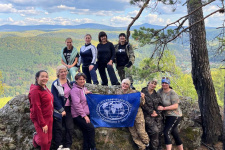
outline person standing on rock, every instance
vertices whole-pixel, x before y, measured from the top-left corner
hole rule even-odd
[[[49,150],[51,145],[52,135],[53,112],[53,96],[49,89],[48,89],[46,85],[48,81],[48,74],[45,70],[41,70],[36,73],[35,78],[35,83],[30,86],[29,96],[30,106],[30,117],[34,125],[36,132],[33,137],[33,145],[35,148],[39,146],[41,147],[41,150]]]
[[[95,69],[96,65],[97,55],[97,50],[95,46],[91,44],[91,40],[92,38],[90,34],[86,34],[85,37],[85,45],[80,48],[80,55],[78,65],[79,67],[82,63],[82,72],[86,75],[87,79],[86,78],[86,83],[90,83],[91,85],[91,79],[93,80],[93,84],[97,84],[99,83],[97,79],[96,68]]]
[[[72,40],[71,38],[67,38],[65,41],[67,46],[61,50],[61,63],[67,67],[69,73],[67,75],[68,79],[70,79],[70,81],[74,81],[74,78],[76,73],[78,69],[75,65],[76,65],[78,61],[79,55],[76,48],[72,45]]]
[[[118,71],[119,76],[121,81],[126,78],[128,78],[131,82],[131,88],[134,89],[136,89],[133,86],[133,79],[130,73],[131,71],[132,65],[134,64],[135,58],[133,49],[131,45],[126,41],[126,37],[125,33],[120,33],[119,36],[119,43],[116,45],[115,46],[116,59],[115,60],[116,67]],[[127,70],[125,73],[125,68],[127,68]]]
[[[145,95],[145,103],[142,107],[143,112],[144,114],[146,130],[149,136],[150,140],[150,149],[153,150],[162,150],[161,135],[162,135],[163,127],[163,116],[162,111],[158,110],[158,106],[162,106],[162,100],[160,96],[156,93],[155,89],[157,84],[157,80],[154,79],[150,81],[149,82],[147,86],[148,87],[143,88],[141,92],[143,92]]]
[[[139,107],[138,110],[135,120],[134,125],[133,127],[129,127],[129,130],[132,136],[133,140],[137,145],[139,149],[140,150],[145,150],[149,145],[149,138],[147,132],[146,134],[145,125],[144,115],[142,110],[141,107]],[[130,88],[130,86],[131,84],[129,79],[123,79],[122,82],[121,88],[116,91],[116,94],[121,94],[136,93],[137,91]],[[140,105],[141,106],[144,105],[145,101],[145,96],[142,92],[141,94]]]
[[[96,150],[95,145],[95,129],[92,123],[90,122],[89,115],[90,114],[88,105],[87,103],[86,94],[90,93],[84,85],[85,85],[86,75],[83,73],[77,73],[75,77],[75,83],[73,83],[73,87],[71,91],[70,90],[71,98],[71,111],[74,122],[81,128],[83,135],[83,150]]]
[[[162,102],[163,106],[158,106],[158,110],[160,111],[164,111],[165,117],[165,125],[163,133],[164,133],[164,136],[166,147],[167,150],[171,150],[172,148],[172,142],[170,136],[171,133],[173,137],[177,146],[177,149],[179,150],[183,150],[183,145],[179,135],[178,129],[178,125],[180,122],[182,118],[182,112],[180,108],[179,103],[180,101],[178,96],[174,90],[170,88],[170,79],[167,77],[163,77],[162,80],[162,88],[157,91],[157,92],[160,96],[162,98]]]
[[[113,62],[115,58],[115,49],[112,43],[108,41],[107,36],[107,34],[105,32],[101,31],[98,36],[99,40],[99,44],[97,45],[98,55],[98,63],[97,61],[99,73],[102,81],[102,85],[108,86],[108,81],[105,69],[107,68],[108,74],[110,78],[111,84],[114,85],[120,85],[120,83],[119,83],[114,70],[113,67]]]
[[[70,150],[72,143],[73,123],[73,121],[71,113],[71,104],[70,92],[72,88],[72,87],[68,78],[67,80],[67,74],[68,72],[66,66],[62,65],[61,65],[56,68],[57,79],[52,84],[51,91],[54,97],[54,104],[53,123],[53,145],[52,150]],[[63,126],[65,129],[65,134],[63,134]]]

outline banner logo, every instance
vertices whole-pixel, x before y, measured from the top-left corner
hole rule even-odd
[[[105,121],[105,122],[114,123],[119,123],[124,121],[125,119],[126,121],[127,116],[129,116],[131,112],[131,108],[132,106],[129,102],[122,99],[107,99],[102,101],[97,105],[96,113],[101,117],[101,119]]]

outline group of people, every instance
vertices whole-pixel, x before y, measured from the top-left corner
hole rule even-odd
[[[132,89],[132,80],[125,77],[132,77],[125,72],[125,67],[130,68],[134,62],[134,54],[131,45],[126,42],[126,36],[123,32],[119,36],[119,42],[115,47],[107,40],[107,36],[105,32],[99,32],[99,43],[96,49],[91,43],[91,34],[85,35],[85,45],[80,48],[80,56],[76,49],[72,45],[72,39],[67,37],[66,42],[67,46],[62,49],[61,55],[62,59],[61,61],[63,65],[58,66],[56,70],[57,79],[52,84],[51,91],[47,88],[48,76],[47,71],[43,70],[38,71],[35,76],[35,84],[31,85],[29,93],[30,109],[30,117],[34,125],[36,131],[33,136],[33,147],[41,147],[42,150],[70,150],[72,143],[72,139],[74,123],[79,126],[83,134],[83,150],[96,150],[95,139],[95,130],[93,125],[90,120],[90,113],[86,98],[86,94],[91,93],[85,86],[86,81],[88,83],[98,84],[96,72],[97,67],[102,80],[102,85],[108,85],[108,81],[105,70],[107,68],[112,85],[120,85],[116,77],[112,64],[115,62],[121,81],[121,87],[115,93],[122,94],[134,93],[138,91]],[[179,150],[183,150],[182,142],[179,135],[177,126],[181,120],[182,114],[179,104],[179,98],[175,92],[170,86],[170,82],[169,78],[162,78],[162,87],[157,93],[155,90],[157,84],[157,80],[151,80],[146,87],[142,89],[141,94],[140,103],[133,127],[128,127],[133,139],[140,150],[150,149],[151,150],[158,150],[162,149],[161,138],[163,133],[167,150],[172,150],[172,143],[170,135],[171,133]],[[82,73],[76,73],[82,63]],[[70,80],[76,80],[71,83]]]
[[[99,84],[96,73],[97,68],[98,69],[102,81],[102,85],[108,86],[108,81],[106,72],[106,68],[112,85],[120,85],[120,84],[117,78],[113,67],[113,63],[115,63],[121,81],[126,78],[129,78],[133,84],[132,76],[129,74],[129,70],[125,72],[125,68],[131,69],[135,59],[134,54],[132,47],[126,40],[126,35],[123,33],[119,34],[119,42],[115,46],[109,41],[106,33],[102,31],[98,36],[99,43],[96,48],[95,46],[91,44],[92,37],[89,33],[85,35],[85,44],[80,49],[80,56],[78,52],[75,47],[73,47],[71,38],[67,38],[65,42],[66,42],[66,47],[62,49],[61,54],[62,59],[61,60],[62,64],[66,66],[69,72],[67,77],[71,80],[74,80],[75,75],[77,71],[80,71],[80,67],[82,64],[82,72],[86,75],[87,79],[86,82],[95,84]]]

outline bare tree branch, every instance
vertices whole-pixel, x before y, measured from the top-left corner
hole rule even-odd
[[[219,9],[211,13],[202,19],[196,22],[190,26],[186,28],[181,31],[175,36],[171,39],[165,42],[168,43],[174,40],[175,39],[182,33],[193,26],[202,21],[214,14],[220,11],[221,11],[221,9],[225,10],[222,8],[220,9]]]
[[[192,14],[203,7],[213,2],[214,1],[216,0],[211,0],[213,1],[208,1],[210,2],[203,4],[205,5],[202,5],[190,13],[186,15],[171,23],[166,25],[166,26],[158,31],[159,32],[163,30],[164,30],[170,26],[179,22],[180,20],[185,19],[186,22],[188,16]]]
[[[150,0],[147,0],[143,5],[136,16],[137,17],[134,17],[130,24],[129,24],[126,32],[127,34],[127,41],[129,42],[130,33],[130,29],[131,27],[134,23],[140,16],[143,11],[147,6],[149,4]]]

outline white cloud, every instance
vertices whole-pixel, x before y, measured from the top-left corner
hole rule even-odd
[[[102,10],[102,11],[93,12],[94,15],[101,16],[112,16],[116,14],[117,13],[121,13],[121,11],[106,11]]]
[[[74,14],[85,15],[89,15],[104,16],[112,16],[116,14],[117,13],[121,13],[121,11],[107,11],[103,10],[99,11],[92,11],[88,9],[77,9],[74,11],[70,13]]]
[[[41,11],[34,10],[36,9],[33,7],[31,8],[29,8],[25,10],[17,10],[18,14],[19,12],[21,16],[32,15],[38,15],[43,12]]]
[[[0,13],[6,13],[4,14],[10,13],[14,13],[22,15],[20,16],[33,15],[37,15],[41,13],[42,12],[34,9],[36,8],[32,7],[28,7],[22,10],[23,9],[19,10],[15,9],[12,4],[0,4]]]
[[[138,10],[134,10],[134,11],[128,13],[129,16],[136,16],[137,15],[139,11]]]
[[[14,22],[14,21],[10,16],[7,20],[10,22]]]
[[[224,21],[225,15],[223,14],[217,13],[211,16],[206,19],[205,18],[205,22],[206,26],[211,27],[218,27],[222,26],[222,25]]]
[[[47,17],[43,18],[34,18],[28,17],[23,20],[16,21],[9,17],[7,20],[2,20],[0,24],[5,24],[9,23],[15,25],[75,25],[83,23],[88,23],[95,22],[91,19],[87,18],[77,19],[78,18],[73,19],[60,17],[52,18]]]
[[[147,14],[149,15],[145,16],[145,20],[144,21],[150,24],[159,25],[166,25],[164,24],[169,21],[171,21],[167,19],[166,21],[162,18],[161,19],[158,15],[154,14]]]
[[[13,13],[17,11],[15,8],[14,9],[12,4],[0,4],[0,13]]]
[[[114,0],[120,2],[125,2],[129,3],[131,1],[129,0]]]
[[[28,1],[26,0],[10,0],[11,2],[18,3],[26,3]]]
[[[90,10],[88,9],[75,9],[77,10],[70,12],[73,14],[77,14],[81,15],[90,14]]]
[[[219,7],[214,5],[208,5],[205,7],[203,7],[203,11],[206,12],[210,12],[215,11],[219,9]]]
[[[130,0],[1,0],[1,3],[11,3],[18,9],[22,7],[37,7],[49,12],[55,12],[58,10],[52,8],[57,8],[57,6],[63,5],[67,7],[69,6],[72,7],[76,7],[80,9],[89,9],[93,11],[98,11],[102,10],[111,11],[124,11],[127,6],[130,6],[129,1]]]
[[[224,21],[225,16],[224,13],[220,13],[218,12],[210,16],[206,19],[205,18],[205,22],[206,26],[211,27],[218,27],[222,26],[222,24]],[[206,16],[215,11],[221,8],[219,8],[219,7],[214,4],[215,5],[209,5],[203,8],[204,12],[204,16]]]
[[[174,5],[167,5],[160,3],[157,7],[157,12],[160,14],[179,14],[183,15],[181,14],[186,15],[187,13],[187,8],[186,6],[182,6],[182,5],[178,3]]]
[[[130,23],[132,19],[128,16],[115,16],[111,18],[110,21],[112,26],[122,27],[126,26]]]
[[[171,19],[167,19],[166,22],[166,24],[170,24],[171,23]]]
[[[75,7],[69,7],[64,5],[60,5],[56,7],[59,9],[66,10],[75,10]]]

